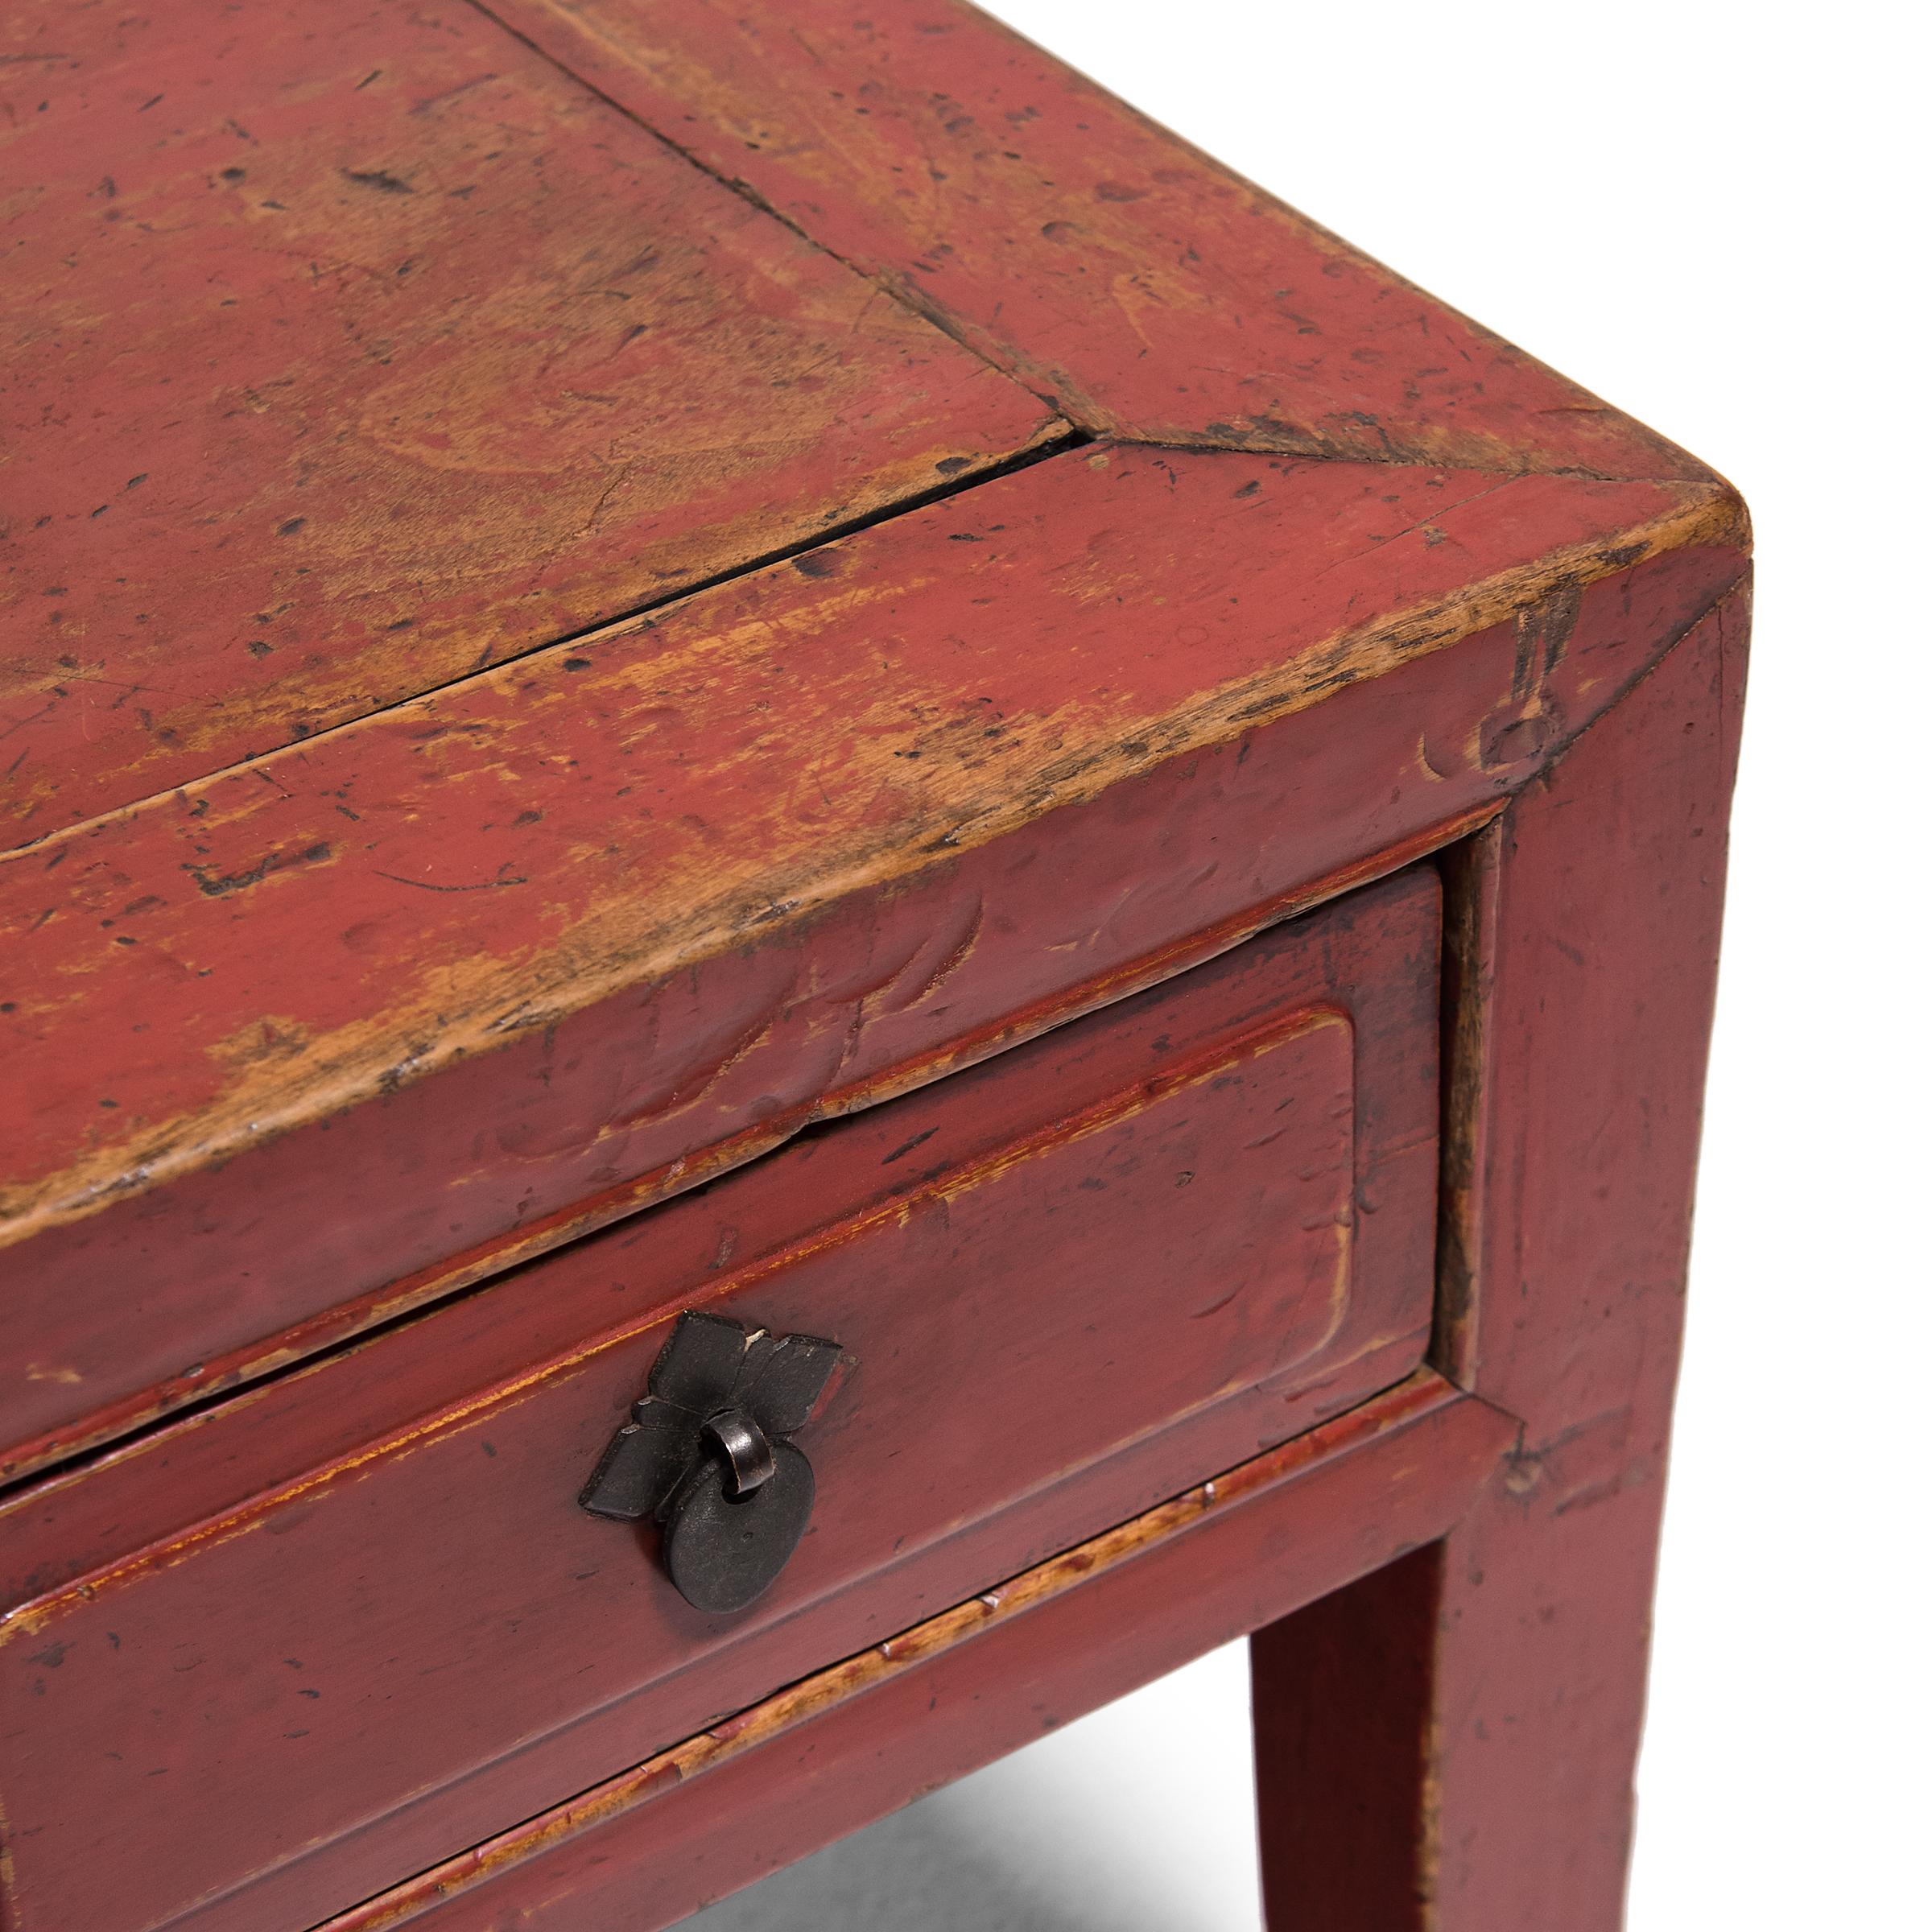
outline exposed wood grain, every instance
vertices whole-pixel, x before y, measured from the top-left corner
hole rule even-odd
[[[12,1932],[504,1927],[654,1926],[1214,1643],[1253,1629],[1269,1913],[1309,1932],[1612,1932],[1620,1901],[1739,704],[1747,528],[1735,493],[1689,457],[1179,143],[956,0],[489,0],[445,8],[191,0],[142,15],[56,0],[0,27],[0,151],[13,328],[0,511],[12,597],[1,665],[0,1313],[0,1478],[112,1442],[0,1502],[0,1921]],[[679,1307],[719,1301],[749,1318],[840,1336],[863,1367],[813,1437],[820,1514],[770,1600],[726,1627],[682,1603],[636,1540],[571,1501]],[[1436,873],[1397,869],[1455,840],[1443,985]]]
[[[1468,881],[1475,910],[1462,935],[1468,995],[1485,1009],[1469,1036],[1483,1057],[1464,1135],[1467,1185],[1451,1188],[1462,1293],[1448,1324],[1460,1371],[1523,1425],[1506,1476],[1450,1534],[1439,1562],[1365,1585],[1365,1616],[1292,1618],[1256,1647],[1257,1701],[1265,1715],[1264,1829],[1278,1833],[1284,1927],[1356,1928],[1355,1883],[1366,1860],[1388,1852],[1391,1818],[1406,1823],[1406,1909],[1373,1922],[1394,1932],[1483,1932],[1545,1926],[1612,1932],[1620,1924],[1671,1397],[1678,1358],[1705,1054],[1711,1017],[1747,611],[1741,593],[1720,605],[1507,813],[1487,846],[1494,874]],[[1391,1674],[1379,1641],[1393,1628],[1427,1632],[1422,1669]]]
[[[651,1932],[907,1801],[1441,1533],[1493,1472],[1512,1432],[1509,1421],[1424,1373],[1385,1397],[797,1686],[769,1702],[330,1922],[325,1932],[386,1932],[395,1926],[429,1924],[443,1932],[564,1932],[609,1924]]]
[[[198,1929],[307,1923],[617,1770],[649,1748],[1104,1526],[1389,1385],[1417,1365],[1428,1336],[1434,1216],[1436,884],[1425,869],[1271,931],[1203,968],[557,1254],[464,1302],[86,1471],[41,1486],[0,1512],[0,1567],[19,1583],[0,1634],[0,1721],[19,1925],[114,1928],[205,1897]],[[859,1364],[804,1442],[819,1480],[812,1528],[770,1593],[741,1616],[701,1616],[671,1591],[636,1531],[580,1512],[573,1499],[683,1307],[709,1307],[780,1330],[837,1333]],[[138,1813],[109,1846],[97,1843],[101,1815]]]
[[[1491,469],[1641,477],[1708,477],[1693,458],[1170,135],[985,15],[956,0],[879,0],[858,9],[835,0],[481,0],[489,10],[728,180],[741,183],[788,219],[1098,432],[1139,440]]]
[[[1165,1061],[1202,1027],[1239,1030],[1282,1006],[1345,1014],[1364,1042],[1356,1085],[1356,1195],[1393,1210],[1363,1216],[1351,1245],[1358,1300],[1375,1304],[1378,1281],[1397,1302],[1428,1258],[1429,1237],[1410,1224],[1429,1216],[1433,1123],[1423,1097],[1433,1060],[1416,1051],[1387,1057],[1426,1031],[1436,947],[1428,872],[1421,869],[1319,909],[1090,1019],[828,1129],[606,1233],[594,1253],[654,1257],[641,1303],[628,1298],[617,1312],[597,1270],[559,1255],[295,1374],[277,1377],[122,1447],[112,1455],[45,1478],[0,1501],[0,1603],[12,1608],[121,1563],[142,1548],[354,1454],[409,1418],[462,1406],[479,1386],[514,1379],[537,1356],[575,1356],[588,1337],[655,1315],[660,1274],[689,1274],[708,1296],[721,1286],[716,1257],[742,1264],[753,1257],[745,1218],[754,1214],[770,1243],[923,1187],[973,1150],[1014,1137],[1021,1094],[1038,1104],[1063,1074],[1029,1070],[1081,1068],[1090,1056],[1085,1041],[1110,1042],[1115,1063],[1129,1040]],[[1002,1103],[954,1121],[951,1105],[989,1088]],[[1204,1016],[1177,1034],[1167,1023],[1177,1001]],[[915,1137],[919,1146],[896,1162],[887,1158]]]
[[[1505,824],[1489,974],[1494,1058],[1484,1101],[1474,1369],[1479,1385],[1525,1422],[1510,1481],[1451,1537],[1444,1568],[1432,1724],[1441,1847],[1432,1890],[1443,1932],[1470,1932],[1514,1921],[1611,1932],[1620,1923],[1670,1421],[1681,1338],[1692,1201],[1723,896],[1726,823],[1736,764],[1748,599],[1722,604],[1564,763],[1528,793]],[[1534,1024],[1544,1051],[1509,1054],[1501,1043]]]
[[[287,0],[174,0],[145,14],[63,2],[12,10],[0,73],[0,155],[10,324],[0,432],[0,532],[10,610],[0,650],[0,846],[9,846],[308,736],[670,593],[1026,449],[1053,423],[1024,390],[654,140],[478,13],[369,0],[319,10]]]
[[[683,1180],[678,1162],[740,1135],[752,1146],[1025,1023],[1026,1012],[1492,801],[1529,775],[1737,570],[1733,500],[1709,489],[1112,449],[1060,456],[579,644],[535,656],[0,863],[13,1078],[0,1241],[19,1246],[9,1290],[36,1341],[6,1397],[17,1467],[503,1265],[505,1242],[559,1239],[583,1203],[614,1191],[606,1216]],[[143,1284],[142,1321],[117,1289]]]

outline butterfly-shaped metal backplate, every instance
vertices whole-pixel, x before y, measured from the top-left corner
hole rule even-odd
[[[810,1419],[843,1355],[837,1344],[807,1335],[777,1335],[715,1315],[681,1314],[627,1422],[613,1436],[579,1500],[592,1513],[622,1521],[654,1517],[663,1525],[664,1562],[679,1592],[698,1609],[721,1612],[744,1608],[769,1587],[791,1556],[809,1521],[816,1487],[809,1460],[788,1439]]]

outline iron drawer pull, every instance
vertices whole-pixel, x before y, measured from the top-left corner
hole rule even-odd
[[[807,1335],[776,1335],[722,1317],[688,1311],[680,1315],[625,1425],[614,1435],[579,1501],[592,1513],[621,1521],[654,1517],[663,1527],[663,1556],[674,1585],[693,1607],[713,1612],[741,1609],[763,1593],[787,1562],[809,1521],[816,1486],[811,1463],[789,1439],[813,1414],[843,1356],[837,1344]]]
[[[706,1418],[700,1431],[708,1446],[715,1445],[722,1453],[731,1472],[730,1494],[734,1499],[751,1494],[769,1480],[776,1471],[774,1448],[755,1421],[737,1409],[725,1409]]]

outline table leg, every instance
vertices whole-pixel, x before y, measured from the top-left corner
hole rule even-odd
[[[1451,869],[1449,1072],[1438,1369],[1519,1422],[1517,1451],[1448,1537],[1261,1631],[1253,1644],[1262,1852],[1270,1932],[1613,1932],[1621,1920],[1670,1414],[1678,1352],[1703,1071],[1711,1015],[1747,604],[1738,592],[1711,611]]]

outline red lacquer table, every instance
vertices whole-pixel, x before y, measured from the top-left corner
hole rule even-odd
[[[1152,126],[981,15],[940,0],[494,0],[489,7],[188,0],[138,16],[56,0],[15,10],[1,83],[7,314],[0,857],[0,1795],[7,1932],[642,1930],[694,1908],[1218,1643],[1253,1633],[1261,1848],[1271,1924],[1368,1932],[1593,1932],[1619,1919],[1747,625],[1747,525],[1735,493],[1694,460]]]

